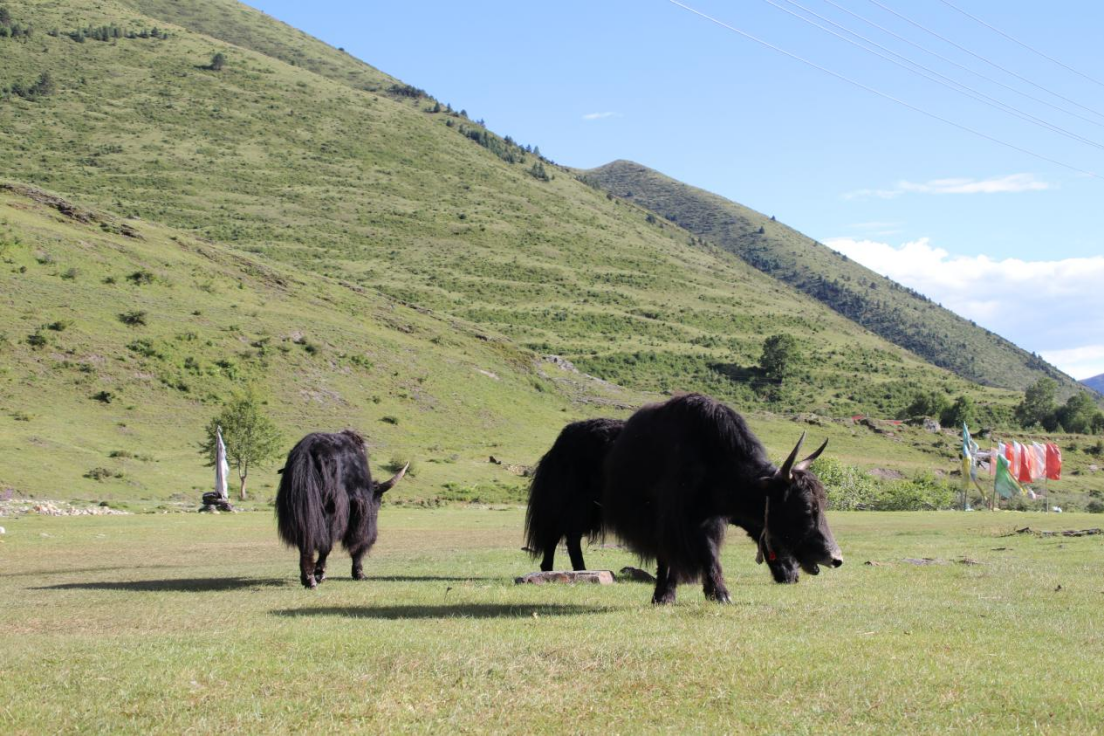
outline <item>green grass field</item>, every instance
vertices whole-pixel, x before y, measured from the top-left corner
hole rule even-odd
[[[381,536],[361,584],[348,580],[347,556],[335,556],[329,580],[315,593],[298,588],[295,554],[278,545],[269,513],[5,519],[0,551],[0,733],[236,733],[240,732],[677,733],[1099,733],[1104,703],[1100,615],[1104,537],[1052,538],[1007,534],[1016,527],[1087,528],[1099,521],[1093,516],[975,513],[833,514],[831,521],[848,563],[795,586],[776,586],[753,561],[754,546],[740,534],[731,534],[724,558],[734,605],[705,604],[699,589],[685,586],[675,607],[653,608],[648,584],[622,583],[612,586],[514,586],[513,577],[535,568],[520,550],[522,513],[517,507],[422,510],[384,507]],[[616,548],[591,548],[589,566],[617,569],[635,560]],[[917,567],[902,560],[926,556],[939,563]]]

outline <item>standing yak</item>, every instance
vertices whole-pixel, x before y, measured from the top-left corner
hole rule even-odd
[[[526,548],[533,557],[542,557],[541,571],[553,571],[556,548],[565,539],[573,570],[586,570],[580,542],[584,535],[592,543],[603,537],[601,496],[604,477],[603,468],[609,449],[620,434],[625,421],[611,418],[598,418],[569,423],[561,432],[550,449],[540,460],[530,486],[525,525]],[[744,529],[761,547],[756,561],[766,561],[775,581],[779,583],[796,583],[799,578],[799,566],[792,556],[763,554],[763,518],[732,520],[734,524]]]
[[[377,519],[382,495],[404,477],[408,464],[388,481],[381,483],[372,480],[364,440],[357,432],[346,430],[339,433],[313,433],[306,436],[291,450],[284,468],[276,499],[276,511],[280,538],[289,546],[299,548],[301,583],[308,588],[314,588],[324,580],[327,557],[338,540],[352,557],[352,578],[358,580],[364,579],[362,559],[378,538]]]
[[[760,556],[769,560],[792,556],[807,573],[817,575],[820,563],[838,567],[844,562],[824,516],[826,501],[824,488],[808,467],[824,450],[827,442],[808,458],[795,462],[805,434],[780,468],[769,462],[764,448],[737,412],[717,401],[701,394],[688,394],[642,408],[629,419],[608,454],[603,501],[604,525],[644,559],[656,560],[658,569],[653,604],[674,603],[678,584],[702,579],[706,598],[720,602],[731,602],[718,558],[727,522],[749,529],[761,527]]]
[[[541,571],[553,571],[555,551],[561,539],[565,538],[573,570],[586,570],[580,543],[584,534],[592,543],[600,538],[602,530],[601,495],[603,478],[602,467],[610,447],[621,431],[625,421],[615,419],[597,418],[570,423],[563,429],[551,448],[540,460],[530,486],[525,525],[526,546],[533,557],[542,556]]]

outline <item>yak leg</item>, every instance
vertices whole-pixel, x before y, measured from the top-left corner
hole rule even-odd
[[[330,550],[324,550],[320,551],[314,567],[314,576],[316,583],[322,583],[326,578],[326,563]]]
[[[556,541],[552,542],[545,546],[543,558],[541,564],[541,570],[545,572],[552,571],[554,568],[554,561],[556,549],[559,541],[558,538]]]
[[[586,568],[581,548],[581,536],[567,536],[567,547],[572,564],[573,570],[577,571],[586,570]]]
[[[358,545],[349,550],[352,558],[352,578],[355,580],[365,580],[366,578],[363,569],[363,559],[369,549],[370,545],[365,544],[363,545]]]
[[[703,591],[707,599],[722,603],[731,603],[731,599],[724,580],[722,568],[719,559],[720,546],[724,536],[725,526],[725,520],[716,520],[706,524],[704,539],[702,539],[701,557],[703,580]]]
[[[671,604],[675,602],[676,598],[677,581],[671,573],[668,567],[663,560],[657,560],[656,588],[653,595],[652,604],[661,605]]]
[[[312,589],[317,587],[317,583],[315,575],[314,550],[300,547],[300,560],[301,584],[307,588]]]

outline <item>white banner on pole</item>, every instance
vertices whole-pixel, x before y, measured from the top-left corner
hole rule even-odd
[[[229,473],[229,467],[226,456],[226,448],[221,433],[221,426],[216,427],[216,473],[215,490],[223,500],[228,500],[228,490],[227,481]]]

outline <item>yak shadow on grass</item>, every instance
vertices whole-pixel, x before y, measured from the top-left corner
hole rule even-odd
[[[133,571],[139,570],[165,569],[183,567],[179,565],[171,565],[160,564],[156,565],[126,565],[78,568],[58,568],[52,569],[30,570],[12,573],[0,573],[0,579],[7,578],[64,575],[80,573],[111,572],[121,570]]]
[[[494,580],[505,581],[509,580],[510,576],[484,576],[480,575],[464,576],[420,575],[373,575],[369,572],[366,582],[376,581],[393,582],[432,582],[436,581],[447,582],[461,582]],[[334,580],[339,580],[343,579],[350,582],[363,582],[361,581],[353,581],[352,578],[327,577],[327,582]]]
[[[35,588],[35,590],[107,590],[141,592],[215,592],[239,590],[260,587],[283,587],[298,582],[289,579],[225,577],[219,578],[142,580],[134,581],[104,581],[60,584]]]
[[[312,617],[338,617],[400,620],[466,618],[478,619],[515,618],[550,617],[608,613],[616,609],[572,604],[519,604],[459,603],[447,605],[409,605],[314,607],[270,611],[273,615],[289,618]]]

